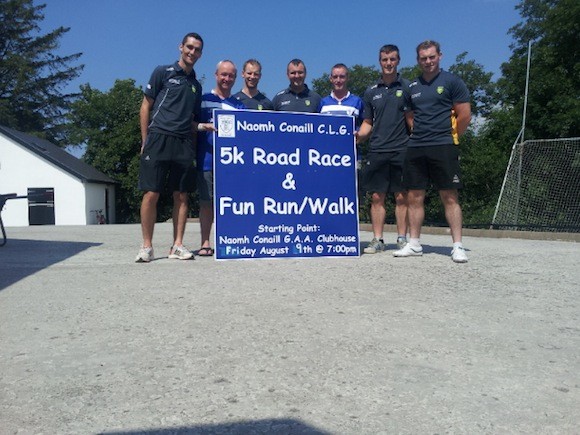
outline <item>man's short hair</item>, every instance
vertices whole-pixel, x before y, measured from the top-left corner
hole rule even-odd
[[[253,59],[248,59],[248,60],[244,62],[243,66],[242,71],[245,71],[246,67],[249,64],[258,67],[261,73],[262,67],[261,63],[257,60],[252,58]]]
[[[332,74],[332,70],[339,68],[342,68],[346,70],[347,77],[348,76],[350,71],[346,65],[342,63],[336,63],[331,69],[331,76]]]
[[[380,54],[382,53],[389,54],[387,53],[397,52],[398,59],[400,60],[400,52],[398,46],[391,44],[386,44],[381,47],[379,51],[379,57],[380,59]]]
[[[198,33],[194,32],[190,32],[185,35],[182,40],[182,45],[184,45],[187,41],[188,38],[193,38],[201,42],[202,46],[202,50],[203,50],[204,42],[202,38]]]
[[[219,69],[220,66],[225,63],[231,63],[234,68],[236,76],[237,74],[237,68],[234,63],[234,62],[228,59],[224,59],[224,60],[219,61],[216,66],[216,74]]]
[[[441,53],[440,49],[440,45],[438,42],[431,40],[427,40],[422,42],[417,46],[416,50],[417,56],[419,55],[419,51],[428,49],[432,47],[436,47],[436,51],[439,55]]]
[[[304,67],[305,72],[306,74],[306,67],[304,63],[301,59],[295,58],[288,63],[287,67],[287,71],[288,71],[288,67],[291,65],[298,67],[301,65],[305,66]]]

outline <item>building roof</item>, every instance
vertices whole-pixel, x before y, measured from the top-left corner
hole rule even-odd
[[[43,139],[0,125],[0,133],[47,161],[55,165],[71,175],[79,179],[84,183],[117,184],[118,182],[62,149],[47,140]]]

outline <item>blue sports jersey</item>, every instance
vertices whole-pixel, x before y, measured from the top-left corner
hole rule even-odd
[[[321,114],[346,115],[353,116],[355,119],[355,124],[358,128],[362,122],[363,118],[363,107],[364,105],[362,99],[355,95],[348,92],[348,94],[340,101],[332,94],[323,98],[318,109]]]
[[[212,92],[202,95],[200,123],[213,123],[213,110],[217,109],[232,110],[247,109],[242,103],[232,96],[222,99]],[[197,141],[196,161],[197,165],[197,170],[209,171],[213,171],[213,153],[214,149],[213,132],[209,131],[207,132],[198,132]]]

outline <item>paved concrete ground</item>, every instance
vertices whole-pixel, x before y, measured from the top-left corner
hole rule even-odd
[[[88,434],[185,433],[435,434],[578,433],[580,425],[579,243],[465,237],[471,262],[460,266],[449,260],[449,236],[425,234],[423,258],[394,259],[390,252],[353,259],[271,260],[218,262],[205,258],[185,262],[163,258],[149,264],[132,263],[141,234],[138,225],[8,228],[9,243],[0,249],[0,433]],[[171,224],[156,226],[157,254],[164,254],[170,240]],[[197,223],[186,230],[192,248],[199,240]],[[363,232],[360,239],[370,240],[370,233]]]

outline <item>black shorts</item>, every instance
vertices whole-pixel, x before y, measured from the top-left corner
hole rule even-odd
[[[200,202],[213,202],[213,171],[197,171],[197,180],[199,199]]]
[[[143,152],[140,158],[139,179],[138,188],[143,191],[162,192],[166,189],[170,192],[190,192],[195,190],[195,170],[194,165],[195,153],[191,139],[151,132],[147,136]]]
[[[403,182],[405,187],[410,190],[426,190],[432,182],[435,189],[440,190],[459,189],[463,187],[458,146],[451,144],[447,145],[442,145],[418,147],[408,147],[403,174]]]
[[[395,193],[405,191],[402,182],[403,165],[406,152],[405,150],[380,153],[372,152],[368,154],[366,160],[361,169],[361,186],[363,190],[367,192],[388,193]]]

